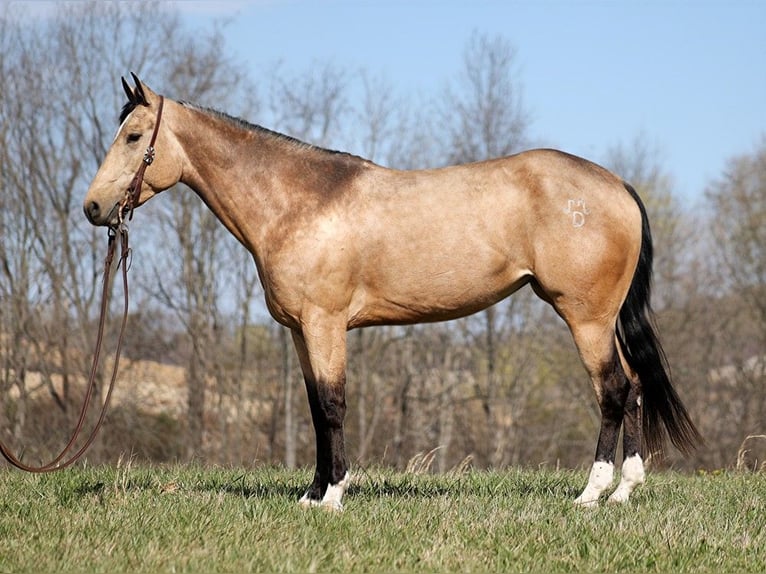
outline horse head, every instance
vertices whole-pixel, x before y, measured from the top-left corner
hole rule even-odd
[[[135,85],[132,89],[123,77],[122,84],[128,99],[120,116],[121,124],[113,141],[87,192],[84,202],[84,213],[93,225],[117,225],[126,214],[158,193],[176,184],[180,179],[182,171],[182,151],[168,126],[167,113],[163,122],[162,110],[164,98],[155,93],[132,74]]]

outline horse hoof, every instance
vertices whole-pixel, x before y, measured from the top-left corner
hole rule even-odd
[[[608,498],[607,502],[611,504],[624,504],[628,502],[630,493],[623,492],[618,489]]]
[[[598,498],[594,499],[590,498],[585,500],[582,496],[574,499],[574,505],[580,508],[596,508],[599,502]]]
[[[315,500],[310,498],[305,494],[298,502],[299,506],[305,509],[316,507],[320,505],[320,501]]]
[[[341,502],[337,501],[321,501],[305,498],[301,498],[298,502],[299,506],[304,509],[320,508],[325,511],[333,513],[339,513],[343,512],[343,506]]]
[[[324,510],[328,512],[335,513],[343,513],[343,506],[340,501],[332,500],[328,500],[320,503],[319,506]]]

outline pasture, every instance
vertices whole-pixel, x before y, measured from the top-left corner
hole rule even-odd
[[[188,466],[152,467],[121,463],[114,467],[77,468],[46,475],[33,475],[5,469],[0,474],[0,572],[81,572],[114,574],[118,572],[552,572],[762,572],[766,563],[766,474],[724,472],[689,475],[667,472],[650,472],[647,483],[626,505],[602,505],[594,509],[577,508],[571,503],[587,479],[586,471],[531,470],[467,471],[442,475],[414,474],[381,469],[356,469],[342,515],[318,509],[301,509],[296,502],[311,478],[311,473],[264,466],[253,470]]]

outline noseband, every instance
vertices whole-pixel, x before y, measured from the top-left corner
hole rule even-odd
[[[121,225],[127,215],[128,220],[132,219],[133,209],[138,205],[143,181],[144,173],[147,167],[152,164],[155,158],[155,144],[162,116],[164,101],[164,97],[160,94],[156,121],[149,145],[146,148],[143,160],[129,186],[119,209],[119,220]]]

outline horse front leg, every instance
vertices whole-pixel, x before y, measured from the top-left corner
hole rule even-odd
[[[348,486],[349,478],[345,449],[343,424],[346,410],[345,391],[346,341],[345,324],[335,326],[321,322],[311,328],[291,331],[303,373],[316,437],[316,468],[313,482],[300,500],[301,506],[320,506],[332,510],[342,511],[342,498]]]

